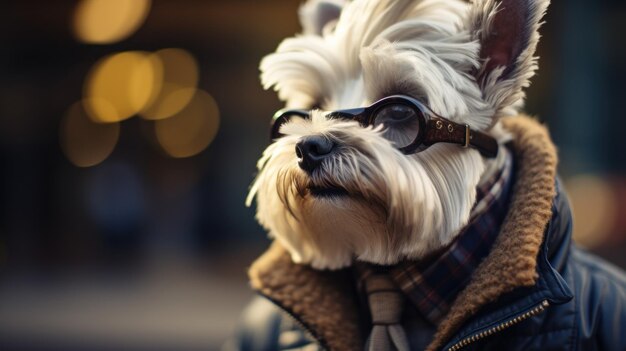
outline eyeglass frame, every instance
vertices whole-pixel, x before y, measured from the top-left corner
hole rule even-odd
[[[332,111],[326,114],[325,118],[334,118],[357,121],[363,128],[374,125],[377,113],[386,106],[394,104],[402,104],[413,109],[418,119],[419,129],[416,137],[410,144],[396,148],[406,155],[417,153],[439,142],[459,144],[465,148],[474,147],[485,157],[492,158],[497,155],[498,147],[496,140],[488,134],[478,131],[472,130],[468,124],[459,124],[437,114],[418,100],[404,95],[392,95],[381,99],[366,107],[355,108]],[[274,141],[284,136],[280,131],[280,127],[294,117],[299,117],[310,120],[310,111],[302,109],[283,109],[276,112],[272,120],[270,130],[270,141]]]

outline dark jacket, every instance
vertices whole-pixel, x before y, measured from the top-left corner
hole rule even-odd
[[[428,350],[626,350],[626,277],[622,271],[576,247],[571,241],[571,212],[565,195],[559,192],[556,177],[556,152],[544,128],[536,122],[523,116],[505,121],[505,126],[514,136],[513,146],[516,160],[516,179],[510,209],[497,240],[489,255],[474,273],[468,287],[460,293],[447,316],[440,325]],[[248,308],[236,343],[239,350],[293,350],[303,347],[313,350],[320,348],[335,350],[363,350],[364,337],[369,329],[368,317],[359,311],[349,270],[324,272],[293,264],[284,249],[276,244],[252,266],[250,273],[253,287],[261,294]]]

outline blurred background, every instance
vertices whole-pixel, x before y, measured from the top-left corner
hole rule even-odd
[[[255,172],[255,163],[267,143],[267,125],[274,111],[281,107],[274,93],[261,90],[257,66],[261,57],[273,51],[282,38],[299,32],[296,13],[301,0],[56,0],[27,0],[0,3],[0,311],[0,350],[217,350],[233,330],[242,309],[252,294],[247,284],[246,268],[270,243],[254,219],[254,209],[244,207],[244,199]],[[626,2],[614,0],[573,0],[551,4],[539,49],[541,68],[529,90],[526,111],[548,124],[561,155],[560,171],[574,206],[576,241],[620,266],[626,268],[626,149],[622,133],[626,128],[622,105],[626,100]]]

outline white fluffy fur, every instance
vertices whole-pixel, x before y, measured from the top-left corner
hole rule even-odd
[[[381,264],[392,264],[406,258],[420,258],[450,242],[466,223],[475,200],[475,186],[499,167],[503,159],[486,160],[475,150],[448,144],[437,144],[420,153],[408,156],[401,153],[375,129],[361,127],[357,123],[326,119],[322,110],[314,110],[311,120],[296,120],[285,125],[281,132],[287,135],[268,146],[258,164],[259,174],[250,191],[247,202],[257,199],[257,218],[266,229],[289,250],[294,261],[322,269],[335,269],[349,265],[356,259]],[[548,1],[538,0],[533,3],[533,16],[527,24],[532,33],[511,74],[505,79],[499,79],[503,69],[497,69],[478,82],[472,72],[481,71],[480,40],[488,28],[497,8],[492,0],[478,1],[472,5],[456,0],[356,0],[345,5],[339,19],[327,26],[315,19],[316,28],[324,28],[322,35],[306,34],[284,40],[275,53],[266,57],[261,63],[262,81],[266,88],[273,87],[288,106],[302,108],[317,106],[326,111],[367,105],[390,94],[405,94],[421,100],[438,114],[480,130],[488,130],[501,141],[507,138],[496,123],[502,115],[513,112],[523,97],[522,87],[526,86],[536,67],[533,55],[538,36],[535,30]],[[310,176],[299,168],[294,150],[300,137],[321,134],[333,139],[338,146],[333,155]],[[349,197],[319,198],[310,195],[307,187],[327,185],[347,189]],[[310,0],[310,9],[321,0]]]

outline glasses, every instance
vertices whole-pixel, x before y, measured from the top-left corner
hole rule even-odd
[[[363,127],[373,126],[381,129],[383,137],[390,141],[400,151],[407,155],[422,151],[432,145],[438,143],[449,143],[458,144],[464,147],[472,147],[478,150],[485,157],[492,158],[497,155],[498,147],[496,140],[487,134],[473,130],[466,124],[458,124],[438,115],[417,100],[407,96],[399,95],[393,95],[382,99],[367,107],[333,111],[326,114],[326,118],[330,118],[356,121]],[[281,127],[295,117],[310,119],[310,111],[290,109],[278,111],[274,116],[271,128],[271,137],[272,141],[284,136],[280,131]]]

